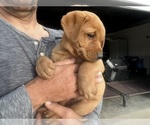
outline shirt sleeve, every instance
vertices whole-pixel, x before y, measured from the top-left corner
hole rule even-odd
[[[32,107],[30,99],[27,93],[26,89],[24,85],[21,86],[11,92],[0,98],[0,119],[6,119],[4,118],[11,119],[17,119],[15,118],[22,119],[28,119],[26,118],[31,119],[32,117]]]

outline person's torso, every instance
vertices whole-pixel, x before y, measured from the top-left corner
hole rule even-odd
[[[26,83],[34,78],[37,74],[35,69],[36,63],[37,58],[39,57],[40,53],[44,53],[46,56],[50,56],[51,51],[54,46],[60,41],[62,35],[62,31],[58,30],[44,28],[50,33],[50,36],[46,38],[41,38],[41,40],[39,40],[33,39],[28,36],[22,32],[19,31],[7,23],[2,20],[0,20],[0,96],[1,96]]]

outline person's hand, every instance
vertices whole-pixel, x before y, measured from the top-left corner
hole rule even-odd
[[[59,119],[55,120],[54,122],[58,122],[62,125],[82,125],[82,121],[83,121],[81,116],[76,113],[71,109],[60,105],[56,103],[54,103],[47,101],[45,104],[46,108],[51,111],[55,113],[60,116],[61,119]],[[34,125],[42,125],[42,119],[41,114],[38,113],[36,116],[36,124]],[[51,123],[52,122],[53,122],[53,120],[49,119]]]
[[[70,99],[73,98],[78,97],[79,94],[78,93],[76,90],[77,90],[77,86],[76,82],[77,78],[77,74],[79,67],[79,65],[74,63],[77,60],[73,59],[69,59],[61,61],[55,63],[56,68],[55,71],[54,76],[51,80],[52,84],[55,84],[51,86],[56,87],[52,89],[53,95],[52,95],[50,91],[51,96],[49,100],[53,101],[51,102],[56,102],[61,101],[66,99]]]
[[[26,88],[29,94],[34,110],[35,110],[41,106],[42,104],[48,100],[50,100],[53,102],[57,102],[68,99],[79,97],[79,95],[77,91],[77,86],[76,82],[77,78],[77,74],[79,67],[79,65],[75,64],[75,60],[73,59],[68,59],[66,60],[57,62],[56,64],[55,62],[56,68],[56,70],[53,77],[49,80],[42,79],[39,77],[37,77],[28,83],[26,84]],[[98,73],[97,77],[96,75],[96,80],[101,80],[101,73]]]
[[[27,90],[31,99],[34,109],[36,109],[41,105],[48,100],[50,100],[54,102],[57,102],[68,99],[78,97],[79,95],[76,90],[77,90],[77,84],[76,84],[78,68],[79,68],[79,65],[75,64],[75,60],[73,59],[68,59],[66,60],[57,62],[56,64],[55,62],[56,67],[54,75],[50,80],[43,79],[39,77],[37,77],[28,83],[26,85]]]
[[[81,119],[82,117],[76,113],[71,109],[63,106],[57,103],[54,103],[53,101],[53,103],[49,101],[48,101],[44,103],[46,104],[45,105],[48,110],[52,111],[58,115],[61,117],[59,118],[66,119]]]

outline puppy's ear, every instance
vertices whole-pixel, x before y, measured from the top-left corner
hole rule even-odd
[[[73,11],[66,14],[66,15],[62,17],[61,22],[61,24],[65,34],[69,40],[74,41],[76,41],[78,37],[80,30],[84,22],[87,22],[85,21],[89,19],[86,18],[86,15],[81,11]]]

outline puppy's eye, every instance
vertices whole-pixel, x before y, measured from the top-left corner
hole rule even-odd
[[[95,34],[93,33],[87,33],[87,36],[90,38],[94,38],[95,36]]]

